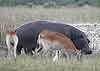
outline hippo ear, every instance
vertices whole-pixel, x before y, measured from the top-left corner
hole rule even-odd
[[[91,40],[87,39],[88,43],[90,43],[90,41]]]
[[[100,35],[97,36],[100,38]]]

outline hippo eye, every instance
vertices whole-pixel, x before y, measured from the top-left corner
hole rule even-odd
[[[83,35],[80,35],[81,38],[83,38]]]

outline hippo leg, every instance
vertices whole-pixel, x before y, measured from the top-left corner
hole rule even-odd
[[[20,45],[18,45],[16,51],[17,55],[20,55],[21,53],[21,51],[23,47]]]

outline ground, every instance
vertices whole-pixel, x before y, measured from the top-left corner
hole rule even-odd
[[[9,57],[8,58],[1,56],[0,59],[0,71],[99,71],[100,69],[100,55],[83,56],[82,61],[77,61],[76,59],[70,60],[68,60],[65,58],[60,57],[62,58],[60,59],[58,64],[54,64],[52,61],[52,58],[51,57],[47,57],[33,56],[27,56],[23,54],[24,55],[17,56],[16,62],[12,57]]]

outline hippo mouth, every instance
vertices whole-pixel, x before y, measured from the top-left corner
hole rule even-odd
[[[85,55],[89,55],[92,54],[92,50],[82,50],[81,53]]]

